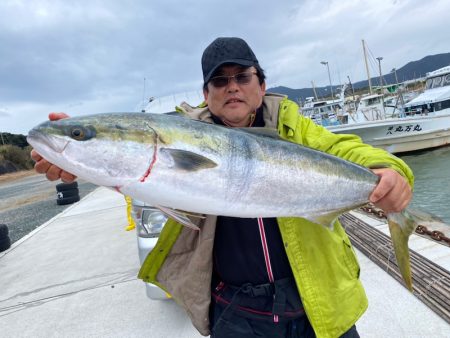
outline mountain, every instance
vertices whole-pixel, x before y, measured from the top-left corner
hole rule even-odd
[[[450,65],[450,53],[444,53],[440,54],[427,56],[417,61],[413,61],[396,70],[398,81],[401,82],[412,80],[425,76],[427,72],[430,72],[443,67]],[[304,101],[306,97],[314,97],[314,93],[312,88],[293,89],[287,87],[279,86],[266,90],[269,92],[287,95],[290,99],[297,102]],[[387,84],[392,84],[396,83],[394,71],[389,73],[382,76],[384,80]],[[323,87],[316,87],[316,90],[318,97],[323,97],[329,94],[329,86]],[[352,84],[355,90],[359,89],[368,88],[368,81],[364,80]],[[371,78],[372,86],[379,86],[379,76],[375,76]],[[333,86],[334,93],[336,93],[339,86]]]

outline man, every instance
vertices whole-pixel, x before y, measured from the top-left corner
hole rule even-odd
[[[199,332],[214,337],[359,337],[354,324],[367,308],[367,299],[359,279],[359,266],[348,238],[338,221],[331,231],[301,218],[271,218],[245,219],[207,215],[199,232],[195,232],[169,219],[157,244],[144,263],[138,276],[167,290],[187,312]],[[381,179],[369,199],[388,213],[405,209],[411,198],[412,173],[403,161],[382,150],[363,144],[358,137],[351,135],[336,135],[298,114],[298,106],[284,96],[265,94],[265,76],[254,53],[244,40],[237,38],[218,38],[205,49],[202,58],[205,103],[198,107],[192,107],[184,103],[177,109],[193,118],[230,127],[275,127],[282,138],[342,157],[368,167],[384,164],[390,168],[373,170]],[[50,180],[61,178],[70,182],[74,177],[49,163],[33,152],[37,172],[46,173]],[[65,116],[55,115],[50,119],[57,119]]]

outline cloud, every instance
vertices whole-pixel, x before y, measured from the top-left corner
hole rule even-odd
[[[333,84],[339,84],[349,75],[354,82],[366,78],[360,39],[365,39],[374,56],[383,56],[383,69],[399,68],[408,62],[432,54],[448,52],[447,17],[450,3],[443,0],[433,0],[422,2],[418,0],[316,1],[261,1],[231,0],[225,5],[219,1],[199,0],[150,2],[142,0],[126,2],[117,0],[105,1],[98,0],[70,2],[60,0],[32,2],[16,0],[0,2],[0,46],[2,58],[0,65],[0,103],[9,111],[9,116],[2,115],[0,130],[25,132],[31,128],[34,122],[44,120],[49,112],[65,110],[74,114],[85,114],[95,112],[133,110],[143,98],[196,90],[202,87],[200,60],[204,48],[217,36],[240,36],[247,40],[255,52],[268,77],[268,86],[281,85],[297,88],[309,87],[312,80],[319,86],[328,84],[327,71],[319,61],[328,60]]]
[[[11,115],[6,108],[0,108],[0,118],[10,117]]]

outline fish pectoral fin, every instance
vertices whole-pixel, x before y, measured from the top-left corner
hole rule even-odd
[[[160,151],[161,153],[170,157],[173,162],[175,167],[182,170],[189,171],[196,171],[204,169],[213,168],[217,166],[217,163],[204,156],[189,151],[177,149],[163,148]]]
[[[334,224],[339,216],[343,213],[339,211],[340,212],[336,212],[325,214],[318,216],[308,218],[310,221],[318,224],[322,225],[330,230],[334,230]]]
[[[206,218],[202,215],[198,214],[192,214],[178,210],[166,207],[160,206],[156,206],[160,211],[170,218],[183,225],[194,230],[199,231],[200,229],[199,227],[190,220],[188,216],[199,218]]]

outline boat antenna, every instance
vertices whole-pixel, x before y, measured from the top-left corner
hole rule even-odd
[[[144,76],[143,83],[143,90],[142,103],[141,112],[145,113],[145,106],[144,108],[145,100],[146,83],[146,79]]]

